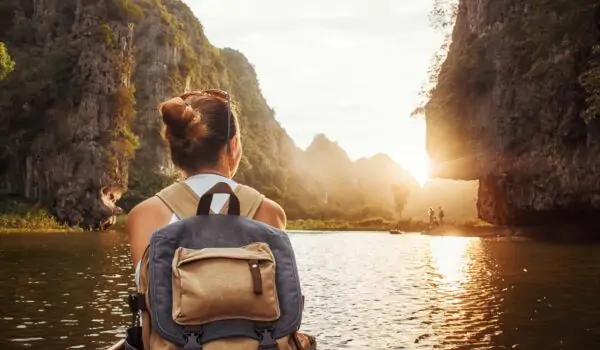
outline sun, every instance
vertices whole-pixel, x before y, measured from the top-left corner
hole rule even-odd
[[[430,178],[430,163],[428,155],[424,151],[423,154],[414,157],[408,161],[403,162],[403,165],[406,169],[415,179],[419,184],[423,188]]]
[[[398,134],[391,146],[390,154],[405,170],[409,172],[422,188],[430,179],[430,170],[431,164],[430,159],[426,150],[426,124],[424,118],[406,118],[398,128]]]

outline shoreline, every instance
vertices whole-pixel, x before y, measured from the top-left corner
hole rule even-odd
[[[448,223],[442,226],[429,229],[428,224],[422,221],[408,219],[395,222],[379,218],[357,221],[329,220],[325,221],[309,219],[305,220],[288,220],[286,231],[294,231],[298,234],[314,234],[336,232],[363,232],[384,233],[400,235],[407,233],[415,233],[430,236],[464,237],[477,238],[502,238],[543,241],[559,243],[583,243],[600,241],[597,227],[588,227],[584,225],[571,225],[567,224],[548,227],[515,227],[495,226],[482,222]],[[15,227],[15,222],[9,227],[0,227],[0,235],[35,234],[50,234],[95,232],[99,233],[124,230],[126,214],[118,217],[115,225],[104,231],[88,231],[75,227],[60,227],[56,222],[47,220],[29,220],[23,218],[18,222],[23,226]]]
[[[494,235],[489,232],[492,227],[478,227],[471,223],[447,225],[453,230],[446,230],[446,227],[441,231],[437,228],[433,230],[427,230],[428,226],[425,222],[414,220],[406,220],[398,222],[387,221],[379,218],[356,221],[331,220],[325,221],[308,219],[292,220],[288,221],[286,231],[300,231],[310,233],[349,232],[365,232],[392,233],[391,231],[396,230],[405,233],[420,233],[425,235],[448,236],[483,237],[488,237]],[[53,225],[50,227],[38,227],[29,223],[21,227],[0,227],[0,234],[25,234],[32,233],[36,234],[55,233],[78,233],[89,232],[79,228],[57,227]],[[88,231],[91,232],[100,232],[118,231],[124,229],[126,216],[118,216],[117,223],[107,230],[103,231]]]
[[[67,229],[37,228],[33,229],[19,228],[4,228],[0,227],[0,235],[7,234],[45,234],[68,233],[82,233],[86,231],[79,229]]]

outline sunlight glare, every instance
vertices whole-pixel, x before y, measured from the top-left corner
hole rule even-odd
[[[413,178],[418,182],[423,188],[430,178],[430,160],[426,150],[426,123],[424,118],[406,118],[398,128],[399,131],[397,137],[402,139],[400,140],[396,139],[394,143],[389,151],[391,156],[406,170],[410,173]]]
[[[460,288],[459,284],[466,280],[466,276],[464,270],[468,263],[469,258],[466,252],[469,245],[473,240],[473,238],[459,237],[434,237],[430,242],[430,248],[435,266],[445,283],[452,285],[456,288]]]

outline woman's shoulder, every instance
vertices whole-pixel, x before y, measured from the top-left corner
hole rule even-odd
[[[249,193],[254,192],[255,197],[259,193],[261,201],[254,217],[255,220],[263,222],[275,227],[282,229],[286,228],[286,222],[287,220],[285,211],[281,205],[274,200],[266,196],[256,189],[248,185],[238,184],[239,188],[238,192],[239,191],[244,190]]]
[[[156,196],[152,196],[134,206],[129,212],[127,222],[142,222],[151,223],[147,221],[157,221],[156,224],[160,224],[167,219],[171,219],[170,218],[172,214],[159,198]]]

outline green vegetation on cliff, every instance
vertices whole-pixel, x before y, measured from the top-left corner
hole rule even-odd
[[[11,58],[7,49],[4,43],[0,41],[0,81],[4,79],[10,73],[14,70],[15,63]]]
[[[426,106],[428,152],[437,165],[435,175],[458,179],[479,179],[478,211],[481,218],[491,223],[506,225],[545,225],[567,222],[595,222],[599,209],[597,198],[600,191],[594,170],[600,160],[599,142],[600,82],[599,34],[600,2],[592,0],[541,0],[525,1],[483,0],[476,3],[460,0],[448,54],[439,71],[436,85]]]
[[[444,62],[436,60],[432,68],[435,87],[431,92],[434,97],[427,106],[429,114],[448,114],[465,115],[465,109],[473,99],[486,94],[495,85],[497,76],[501,74],[504,80],[508,75],[523,82],[540,83],[531,102],[541,104],[546,103],[545,99],[553,92],[550,85],[554,79],[570,80],[572,69],[578,69],[580,76],[579,83],[586,93],[587,108],[581,115],[587,122],[600,114],[600,51],[593,35],[597,30],[597,21],[600,5],[597,1],[583,0],[536,0],[529,4],[505,6],[488,19],[488,31],[498,31],[491,37],[490,33],[473,32],[467,29],[463,23],[454,29],[454,42],[452,52]],[[451,16],[453,0],[436,0],[433,17],[439,27],[446,28],[447,19]],[[489,55],[494,52],[497,60],[507,60],[511,58],[506,56],[518,54],[518,64],[499,69],[510,69],[510,71],[499,70],[498,62],[494,62]],[[541,83],[539,79],[547,78],[551,69],[553,73],[547,84]],[[448,41],[445,41],[444,50],[449,49]]]
[[[244,155],[236,180],[252,186],[283,205],[290,219],[305,218],[328,219],[332,218],[361,219],[372,216],[382,216],[391,218],[396,216],[390,185],[402,181],[388,176],[382,183],[384,194],[380,188],[371,198],[385,197],[384,201],[370,200],[379,203],[374,207],[365,205],[364,201],[349,202],[345,200],[347,191],[352,196],[368,197],[371,188],[356,187],[356,181],[344,182],[352,177],[356,169],[341,149],[328,140],[315,143],[306,154],[297,148],[291,139],[275,119],[275,112],[270,108],[261,92],[259,81],[253,67],[243,54],[233,49],[219,49],[211,45],[205,36],[201,25],[186,5],[177,1],[147,1],[139,4],[144,13],[141,20],[136,23],[134,38],[136,45],[136,68],[133,75],[133,81],[136,87],[136,118],[133,124],[133,132],[140,137],[140,145],[129,173],[130,177],[129,188],[119,203],[126,209],[155,193],[167,184],[177,178],[166,155],[166,148],[160,136],[161,123],[155,107],[166,99],[185,91],[209,88],[219,88],[229,91],[236,102],[240,117]],[[335,170],[329,160],[339,158],[342,153],[340,160],[347,172]],[[337,177],[323,179],[321,175],[337,171]],[[315,161],[313,154],[322,152],[322,161]],[[402,173],[398,166],[389,160],[398,170],[394,174]],[[336,194],[337,188],[344,189],[344,193]],[[329,144],[334,145],[334,150],[327,148]],[[373,173],[364,177],[380,176]]]
[[[11,232],[15,231],[20,232],[43,231],[68,230],[68,227],[57,222],[55,218],[50,215],[47,210],[34,203],[29,203],[21,198],[18,199],[13,197],[0,194],[0,213],[4,213],[0,217],[0,233],[5,232]]]
[[[378,217],[391,222],[400,217],[412,193],[419,190],[418,183],[388,157],[381,155],[353,162],[337,144],[320,134],[306,151],[300,150],[277,121],[275,115],[262,94],[255,70],[243,54],[235,50],[215,48],[205,36],[202,26],[186,4],[178,0],[148,0],[66,1],[44,2],[5,0],[0,6],[0,41],[5,42],[16,65],[13,72],[0,83],[0,109],[7,111],[0,116],[0,189],[41,205],[62,222],[87,228],[99,228],[112,217],[115,200],[126,210],[178,179],[160,135],[161,122],[156,109],[160,102],[187,91],[221,87],[231,93],[239,109],[244,157],[236,179],[255,188],[282,204],[290,219],[357,221]],[[422,202],[415,212],[424,213],[432,203]]]
[[[6,43],[15,62],[15,70],[0,83],[0,108],[4,111],[0,117],[0,189],[19,195],[40,203],[62,222],[87,228],[97,228],[112,215],[112,209],[104,199],[115,196],[107,192],[116,191],[127,183],[127,168],[135,146],[135,139],[129,131],[133,109],[133,91],[129,82],[132,68],[131,27],[112,13],[105,2],[67,0],[58,2],[43,2],[8,0],[0,3],[0,40]]]

